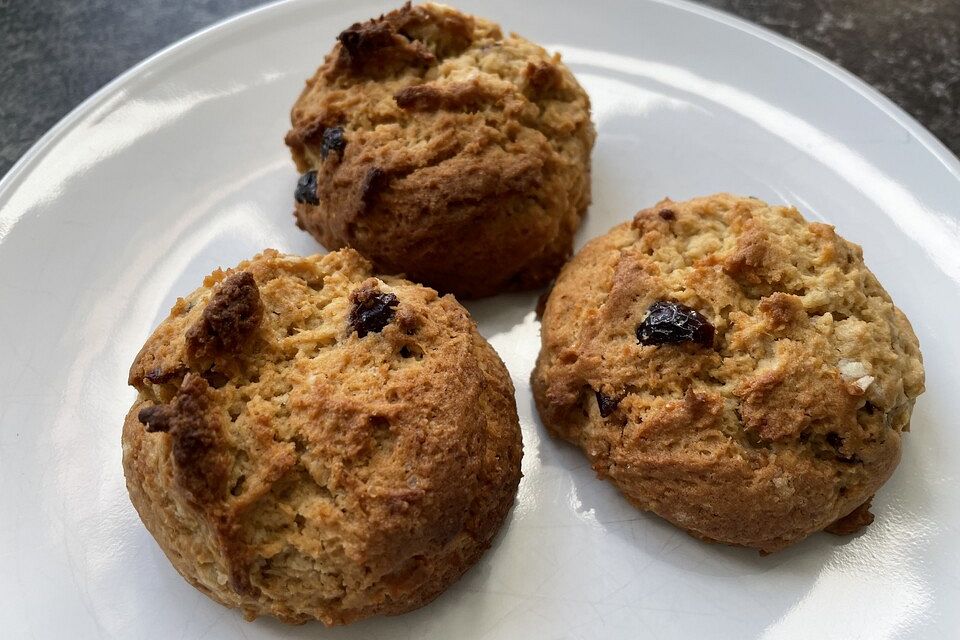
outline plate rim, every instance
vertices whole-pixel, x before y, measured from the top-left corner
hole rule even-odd
[[[274,0],[227,17],[183,37],[168,45],[125,70],[76,105],[36,141],[27,150],[0,179],[0,243],[9,232],[19,214],[12,215],[3,208],[16,188],[19,180],[29,172],[51,147],[63,137],[70,128],[115,94],[140,73],[204,43],[213,34],[224,34],[243,25],[258,16],[302,4],[335,4],[346,0]],[[688,0],[633,0],[668,7],[703,17],[759,39],[807,62],[836,79],[857,93],[903,128],[940,162],[955,179],[960,183],[960,157],[952,152],[945,144],[903,108],[861,78],[815,51],[764,26],[734,15],[726,11]]]

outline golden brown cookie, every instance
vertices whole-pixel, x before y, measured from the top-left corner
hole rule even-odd
[[[806,222],[796,209],[771,206],[756,199],[720,194],[684,202],[663,201],[587,244],[564,268],[548,299],[542,320],[542,348],[531,380],[540,416],[550,432],[583,448],[600,476],[610,479],[639,508],[652,511],[700,538],[773,552],[824,528],[846,534],[873,520],[864,505],[892,473],[900,458],[901,433],[907,430],[914,401],[923,390],[924,376],[918,342],[907,320],[864,264],[861,248],[839,237],[830,225]]]
[[[520,477],[521,439],[511,380],[501,360],[479,333],[465,310],[451,297],[401,279],[374,276],[369,263],[351,248],[324,256],[294,257],[270,250],[227,271],[216,270],[197,291],[180,300],[149,339],[131,367],[129,382],[140,391],[123,428],[123,465],[131,499],[143,521],[177,570],[194,586],[222,604],[241,609],[248,619],[268,613],[293,624],[315,618],[333,626],[377,614],[398,614],[430,602],[478,560],[501,525],[513,501]]]
[[[292,128],[285,138],[301,175],[296,191],[296,222],[329,249],[352,245],[385,272],[404,273],[414,280],[461,297],[478,297],[507,290],[535,288],[552,280],[572,251],[572,238],[590,201],[590,153],[595,136],[587,95],[557,56],[516,35],[504,37],[497,25],[441,5],[410,5],[346,29],[291,109]]]

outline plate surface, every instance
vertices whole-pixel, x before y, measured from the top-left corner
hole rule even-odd
[[[482,330],[506,362],[514,379],[525,443],[524,472],[516,508],[484,560],[436,602],[414,613],[327,631],[318,623],[291,628],[267,619],[250,624],[195,591],[178,576],[140,523],[125,493],[120,462],[120,426],[135,394],[125,383],[127,369],[142,342],[175,301],[215,267],[232,265],[266,247],[307,254],[321,249],[291,222],[294,169],[282,142],[289,106],[342,27],[391,7],[378,2],[293,1],[247,13],[176,45],[120,77],[57,125],[0,184],[0,560],[0,627],[5,637],[138,638],[638,638],[684,637],[845,638],[952,637],[960,626],[960,494],[957,490],[960,396],[952,387],[960,357],[960,164],[929,133],[856,79],[796,45],[726,15],[677,1],[523,2],[464,0],[459,5],[561,52],[592,96],[599,135],[594,154],[594,203],[579,236],[579,245],[667,194],[676,199],[726,190],[797,205],[808,217],[826,221],[864,247],[867,262],[913,322],[926,358],[928,389],[917,405],[900,469],[875,500],[876,523],[848,541],[823,534],[768,558],[746,550],[703,544],[627,504],[610,485],[596,479],[579,451],[548,438],[534,411],[527,380],[539,345],[533,293],[498,297],[469,305]]]

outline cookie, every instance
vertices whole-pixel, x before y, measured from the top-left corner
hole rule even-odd
[[[588,96],[558,56],[516,35],[504,36],[496,24],[436,4],[409,5],[346,29],[291,109],[292,128],[285,138],[301,176],[295,191],[297,223],[329,249],[353,246],[385,272],[397,273],[459,297],[479,297],[507,290],[535,288],[551,281],[572,251],[572,238],[590,201],[590,153],[595,137]]]
[[[588,243],[562,270],[542,315],[542,348],[531,380],[538,410],[548,431],[583,448],[599,476],[610,479],[635,506],[653,512],[701,539],[776,551],[823,529],[846,534],[871,521],[867,502],[892,473],[900,458],[902,433],[908,429],[914,401],[924,388],[924,373],[917,339],[908,321],[863,262],[862,251],[825,224],[807,222],[795,208],[771,206],[756,199],[720,194],[683,202],[663,201]]]
[[[501,360],[479,333],[466,311],[452,298],[399,278],[374,276],[370,264],[351,248],[324,256],[294,257],[270,250],[227,271],[215,270],[196,291],[179,300],[136,357],[128,379],[139,393],[123,427],[123,464],[130,497],[145,525],[181,575],[216,602],[241,609],[248,619],[267,614],[293,624],[316,618],[331,626],[379,614],[398,614],[427,604],[476,562],[491,543],[511,507],[520,478],[521,438],[511,380]]]

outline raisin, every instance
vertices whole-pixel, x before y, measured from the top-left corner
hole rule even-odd
[[[840,449],[842,447],[844,439],[840,437],[838,433],[834,432],[828,432],[825,438],[827,442],[831,446],[836,449]]]
[[[350,325],[357,333],[358,337],[363,338],[369,333],[378,333],[392,320],[399,301],[395,295],[390,293],[383,293],[372,288],[362,287],[351,294],[353,305],[349,318]]]
[[[185,367],[180,366],[170,369],[165,369],[158,367],[153,369],[144,376],[146,380],[154,384],[164,384],[178,377],[185,375],[188,370]]]
[[[825,439],[828,444],[836,451],[836,459],[841,462],[852,464],[862,463],[862,459],[857,454],[845,455],[841,450],[843,446],[844,440],[838,433],[830,431],[826,434]]]
[[[150,433],[163,432],[168,432],[172,425],[172,412],[169,406],[165,405],[154,405],[156,406],[142,407],[138,413],[138,420],[145,425],[145,430]]]
[[[311,170],[303,174],[298,181],[295,192],[295,200],[300,203],[315,205],[319,205],[319,199],[317,195],[317,171]]]
[[[601,417],[606,418],[614,412],[622,399],[609,397],[597,390],[595,393],[599,411]]]
[[[323,159],[326,159],[331,151],[335,151],[341,155],[346,145],[346,140],[344,137],[344,132],[342,127],[337,126],[325,129],[322,135],[321,147],[320,151]]]
[[[657,345],[693,342],[705,347],[712,347],[715,330],[713,326],[705,317],[695,310],[682,304],[666,301],[657,301],[650,306],[647,316],[636,330],[636,337],[641,345]]]
[[[666,209],[661,209],[658,213],[659,217],[665,221],[672,221],[676,219],[676,215],[674,211],[670,209],[664,208]]]

